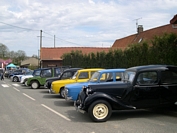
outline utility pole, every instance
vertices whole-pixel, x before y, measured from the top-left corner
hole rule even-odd
[[[40,68],[42,68],[42,66],[41,63],[42,65],[41,58],[41,54],[42,42],[42,30],[40,30]]]
[[[54,36],[54,49],[55,47],[55,34]]]
[[[40,30],[40,50],[42,46],[42,30]]]
[[[40,68],[40,62],[39,51],[41,50],[38,50],[38,68]]]

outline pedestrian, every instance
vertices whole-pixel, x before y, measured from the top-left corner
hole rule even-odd
[[[1,80],[4,80],[4,75],[5,74],[1,73]]]

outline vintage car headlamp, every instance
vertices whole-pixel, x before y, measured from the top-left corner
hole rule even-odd
[[[91,94],[92,91],[91,88],[88,87],[86,90],[86,94],[88,95]]]
[[[64,91],[64,92],[67,97],[68,91],[68,90],[65,86]]]
[[[86,91],[87,87],[88,86],[83,86],[82,89],[82,91]]]

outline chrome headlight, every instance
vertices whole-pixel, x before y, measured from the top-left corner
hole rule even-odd
[[[87,88],[86,91],[87,96],[88,95],[91,94],[92,91],[91,88]]]
[[[68,90],[65,86],[64,90],[66,97],[68,94]]]
[[[81,91],[86,91],[87,87],[88,86],[83,86]]]

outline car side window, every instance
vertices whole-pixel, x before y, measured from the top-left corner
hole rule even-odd
[[[62,79],[67,79],[71,77],[72,77],[72,72],[64,72],[61,78]]]
[[[97,71],[91,71],[91,77],[95,72]]]
[[[116,74],[116,81],[121,81],[123,76],[123,72],[118,72],[114,73]]]
[[[153,71],[151,72],[143,72],[139,74],[137,80],[137,84],[142,85],[151,85],[157,83],[157,81],[158,77],[157,72]]]
[[[106,73],[106,82],[112,82],[113,80],[113,73],[109,72],[111,73]]]
[[[161,76],[161,83],[164,84],[172,84],[177,83],[177,72],[171,71],[162,71]]]
[[[100,82],[106,82],[106,73],[102,73],[100,78]]]
[[[47,70],[43,70],[41,73],[41,76],[44,77],[51,77],[52,75],[51,69],[45,69]]]
[[[54,77],[58,77],[61,73],[59,68],[55,68],[54,71]]]
[[[33,76],[39,76],[41,71],[40,70],[38,71],[39,70],[35,71]]]
[[[78,78],[79,79],[85,79],[89,78],[88,73],[89,72],[81,72]]]

